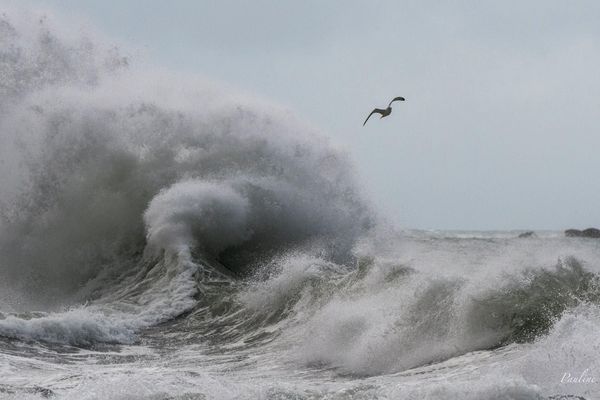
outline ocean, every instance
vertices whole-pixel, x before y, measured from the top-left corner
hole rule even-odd
[[[358,183],[351,158],[311,126],[286,109],[199,77],[142,67],[100,35],[85,33],[32,11],[8,10],[0,17],[0,399],[514,399],[593,399],[600,396],[600,240],[568,237],[557,231],[536,231],[532,237],[519,238],[520,231],[421,231],[392,226],[374,206]]]

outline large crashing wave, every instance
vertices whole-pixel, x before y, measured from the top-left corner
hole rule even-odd
[[[356,237],[371,224],[371,217],[356,188],[349,159],[308,126],[285,110],[236,94],[198,78],[137,71],[118,50],[98,39],[61,30],[56,22],[36,13],[15,12],[0,15],[0,156],[4,165],[0,174],[2,217],[0,224],[0,290],[9,294],[0,300],[0,306],[6,310],[56,309],[87,300],[122,300],[122,304],[111,311],[112,317],[139,305],[144,310],[143,323],[128,324],[128,331],[175,316],[191,306],[198,287],[193,282],[199,268],[211,268],[194,262],[193,253],[220,260],[239,273],[254,262],[287,249],[310,248],[326,258],[345,260]],[[51,322],[38,319],[24,322],[11,316],[0,323],[1,332],[15,337],[39,324],[68,326],[69,312]],[[112,325],[98,335],[103,340],[115,329]],[[104,283],[120,279],[108,289]],[[94,313],[97,302],[85,309]]]

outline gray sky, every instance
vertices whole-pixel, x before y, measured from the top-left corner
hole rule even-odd
[[[176,71],[200,73],[290,107],[352,153],[363,185],[383,214],[403,227],[442,229],[506,229],[517,228],[558,229],[574,227],[600,226],[600,156],[600,1],[580,1],[280,1],[276,0],[232,1],[152,1],[50,0],[35,3],[63,14],[81,16],[118,42],[140,49],[149,62]],[[380,107],[399,94],[408,100],[395,106],[391,117],[381,120],[373,119],[363,128],[362,121],[374,106]]]

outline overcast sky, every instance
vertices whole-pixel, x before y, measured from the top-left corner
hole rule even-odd
[[[360,179],[380,211],[403,227],[434,229],[559,229],[600,225],[600,1],[586,1],[286,1],[276,0],[232,1],[152,1],[50,0],[37,3],[60,14],[80,16],[120,43],[139,49],[148,62],[175,71],[200,73],[287,106],[348,149],[355,161]],[[392,96],[406,96],[406,103],[397,103],[389,119],[373,119],[363,128],[362,121],[374,106],[384,107]]]

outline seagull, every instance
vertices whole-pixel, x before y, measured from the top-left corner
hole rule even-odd
[[[387,108],[385,109],[381,109],[375,108],[369,115],[364,122],[363,125],[364,126],[368,120],[374,113],[378,113],[381,114],[381,118],[385,117],[391,114],[392,110],[391,105],[394,101],[405,101],[405,97],[395,97],[389,104]]]

